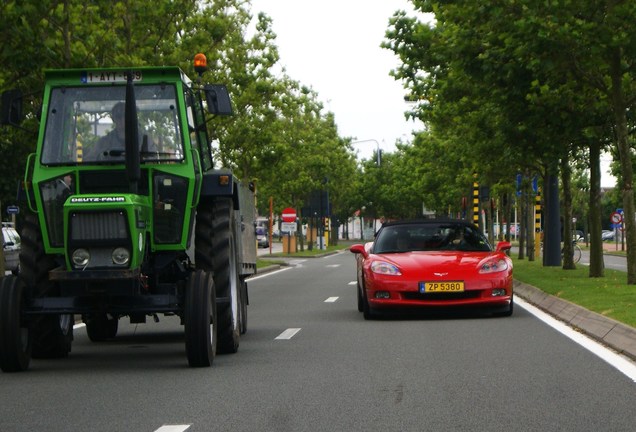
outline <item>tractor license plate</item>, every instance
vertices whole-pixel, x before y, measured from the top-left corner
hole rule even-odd
[[[106,71],[98,71],[82,72],[81,74],[80,81],[83,83],[104,83],[127,82],[127,74],[121,71]],[[142,71],[133,71],[133,81],[142,81]]]
[[[464,292],[464,281],[445,281],[443,282],[420,282],[419,287],[420,293],[439,292]]]

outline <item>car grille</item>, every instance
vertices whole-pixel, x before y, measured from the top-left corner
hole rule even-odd
[[[473,291],[455,292],[433,293],[405,292],[401,294],[403,298],[409,300],[421,300],[419,301],[434,300],[442,301],[447,300],[458,300],[479,298],[481,295],[481,291],[471,290]]]
[[[120,240],[126,240],[128,236],[127,224],[125,215],[123,211],[115,212],[80,212],[71,214],[70,237],[70,241],[76,241],[109,240],[115,241]]]

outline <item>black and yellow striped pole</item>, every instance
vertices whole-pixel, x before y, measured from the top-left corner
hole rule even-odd
[[[75,150],[76,154],[76,162],[82,162],[83,160],[83,145],[79,139],[79,135],[76,140]]]
[[[473,223],[478,226],[479,226],[479,183],[476,181],[474,181],[473,186]],[[476,178],[476,174],[474,177]]]

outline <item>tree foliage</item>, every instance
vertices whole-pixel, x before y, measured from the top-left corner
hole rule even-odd
[[[334,203],[344,203],[355,171],[355,162],[346,140],[338,136],[333,114],[325,113],[316,93],[309,87],[292,79],[281,69],[271,18],[263,14],[252,16],[249,0],[194,0],[113,1],[44,0],[40,1],[8,1],[0,3],[0,58],[4,67],[0,71],[0,91],[16,88],[27,94],[25,108],[27,120],[21,129],[0,127],[0,167],[5,175],[0,180],[0,199],[4,205],[14,202],[17,181],[22,177],[27,154],[35,150],[44,69],[176,65],[195,78],[191,60],[197,52],[206,53],[209,69],[201,78],[202,82],[226,83],[231,94],[235,115],[231,118],[211,120],[211,136],[216,140],[216,164],[231,168],[242,180],[255,182],[260,196],[259,207],[262,213],[266,213],[268,197],[273,195],[277,210],[290,205],[301,205],[310,193],[321,186],[325,178]]]

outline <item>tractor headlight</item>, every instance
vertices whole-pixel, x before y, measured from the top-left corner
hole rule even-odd
[[[79,248],[74,250],[72,254],[72,261],[75,266],[80,267],[86,267],[90,260],[90,254],[88,250],[83,248]]]
[[[130,258],[130,253],[127,248],[121,247],[117,247],[119,248],[114,249],[112,255],[112,262],[117,265],[125,265],[129,262]]]

